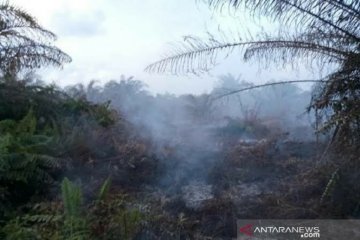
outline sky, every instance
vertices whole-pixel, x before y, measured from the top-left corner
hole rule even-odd
[[[36,17],[41,25],[55,33],[58,37],[56,45],[72,57],[72,63],[65,65],[63,69],[48,68],[40,71],[43,80],[47,82],[54,82],[61,86],[83,83],[85,84],[96,79],[100,84],[112,79],[120,79],[120,75],[132,76],[145,82],[151,92],[180,94],[185,93],[202,93],[210,91],[218,79],[217,76],[229,73],[237,77],[241,75],[242,79],[257,83],[263,83],[270,80],[309,79],[313,75],[305,70],[295,71],[289,69],[273,70],[269,69],[260,71],[256,62],[244,63],[239,52],[235,52],[226,60],[219,60],[219,65],[208,73],[200,76],[176,76],[157,74],[150,74],[144,71],[147,65],[161,58],[162,55],[171,49],[170,44],[180,41],[187,35],[204,36],[207,31],[216,33],[218,28],[229,33],[243,28],[252,29],[256,27],[245,13],[239,13],[235,16],[224,13],[215,12],[199,0],[184,0],[180,1],[170,0],[66,0],[51,1],[47,0],[13,0],[9,2],[20,7]],[[262,24],[269,27],[273,24],[265,19]]]

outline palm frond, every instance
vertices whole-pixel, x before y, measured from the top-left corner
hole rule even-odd
[[[245,9],[250,10],[253,16],[267,16],[280,21],[284,24],[295,26],[299,29],[308,29],[313,27],[327,29],[330,31],[338,33],[358,41],[360,40],[359,32],[360,26],[360,5],[358,1],[354,0],[345,1],[335,0],[305,0],[301,1],[295,0],[270,0],[266,1],[260,0],[208,0],[209,5],[217,9],[223,10],[226,5],[236,9]]]
[[[258,88],[260,88],[277,85],[291,84],[298,83],[321,83],[326,81],[324,80],[290,80],[292,81],[287,81],[273,82],[257,85],[253,85],[245,88],[234,90],[229,90],[229,91],[213,97],[212,100],[216,100],[235,94],[246,91],[251,90]]]
[[[63,63],[71,62],[71,57],[51,43],[56,39],[56,35],[50,31],[45,29],[40,25],[38,23],[36,19],[25,11],[8,3],[0,4],[0,70],[4,73],[16,73],[23,69],[28,69],[39,68],[40,66],[53,65],[57,67],[61,67]]]
[[[36,19],[24,10],[15,6],[11,5],[7,2],[0,5],[0,36],[9,31],[14,31],[21,32],[18,30],[30,31],[33,35],[42,36],[54,40],[56,39],[56,35],[50,31],[46,30],[40,25],[38,23]]]
[[[170,72],[174,74],[179,74],[201,72],[205,72],[207,71],[216,64],[216,61],[219,54],[223,53],[223,57],[227,57],[236,47],[242,49],[247,46],[253,44],[253,42],[236,42],[228,43],[211,39],[208,41],[204,41],[199,38],[191,36],[184,37],[184,43],[181,43],[173,48],[171,52],[159,61],[153,63],[146,67],[145,71],[152,72],[157,72],[161,73],[166,72]],[[225,53],[221,52],[225,50]]]
[[[340,63],[344,61],[349,53],[348,49],[342,47],[335,44],[329,39],[324,38],[320,40],[309,34],[300,34],[292,36],[288,36],[285,34],[279,34],[279,37],[273,38],[266,34],[262,34],[262,39],[256,40],[251,39],[244,41],[233,39],[219,40],[214,38],[213,35],[209,35],[209,39],[205,41],[197,37],[186,37],[183,42],[174,47],[171,52],[162,59],[146,67],[145,71],[152,72],[156,72],[160,73],[169,72],[175,74],[185,74],[199,72],[205,72],[214,67],[219,57],[225,58],[236,49],[243,51],[243,59],[246,61],[255,58],[261,61],[265,61],[265,66],[269,66],[269,63],[278,64],[284,64],[293,63],[296,59],[308,60],[309,65],[313,65],[316,60],[319,65],[325,62],[335,62]]]

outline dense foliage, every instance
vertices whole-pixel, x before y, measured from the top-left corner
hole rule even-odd
[[[0,183],[2,192],[1,197],[1,216],[7,215],[13,208],[35,196],[47,192],[51,183],[60,177],[71,163],[71,158],[79,137],[78,128],[86,125],[96,128],[102,128],[113,124],[115,120],[114,114],[108,109],[107,105],[97,105],[91,104],[85,100],[70,98],[52,86],[47,87],[34,85],[21,81],[9,81],[1,80],[0,85],[0,99],[1,103],[0,112],[0,151],[1,161],[0,168],[1,176]]]

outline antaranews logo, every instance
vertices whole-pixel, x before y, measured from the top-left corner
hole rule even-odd
[[[300,236],[302,238],[320,238],[320,228],[315,226],[315,227],[295,226],[264,226],[266,227],[260,226],[262,227],[255,227],[254,229],[254,233],[276,234],[296,234]]]
[[[237,240],[261,240],[270,239],[303,240],[307,239],[312,240],[322,239],[331,240],[338,240],[342,239],[351,240],[360,239],[360,219],[324,220],[326,219],[313,220],[253,220],[246,219],[237,221]]]
[[[239,227],[239,232],[249,237],[256,236],[257,238],[261,236],[266,237],[272,237],[275,235],[278,237],[290,237],[295,237],[297,236],[301,238],[320,238],[320,227],[316,226],[291,226],[278,223],[276,225],[272,222],[268,223],[261,222],[260,225],[251,224],[247,224],[243,226]]]

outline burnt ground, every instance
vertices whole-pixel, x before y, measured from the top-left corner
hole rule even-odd
[[[318,163],[319,155],[323,150],[323,145],[313,142],[301,142],[281,140],[262,140],[248,142],[237,142],[218,149],[193,149],[189,146],[176,147],[178,151],[188,154],[186,158],[170,150],[164,155],[167,159],[163,168],[167,169],[159,172],[161,176],[152,184],[146,184],[138,191],[134,191],[132,200],[134,204],[144,210],[152,219],[147,222],[137,239],[178,239],[233,239],[236,235],[236,219],[268,218],[289,219],[301,219],[326,217],[326,211],[320,210],[320,199],[326,186],[332,168],[326,169]],[[197,162],[191,162],[198,157]]]
[[[331,177],[339,167],[337,164],[322,160],[326,146],[320,142],[289,140],[285,135],[270,133],[249,138],[221,136],[219,141],[213,141],[209,144],[196,144],[183,138],[170,145],[154,146],[152,140],[134,139],[117,145],[115,157],[104,159],[95,159],[85,170],[82,166],[82,181],[87,183],[83,188],[85,197],[91,200],[110,172],[112,182],[109,199],[105,202],[112,208],[121,199],[122,204],[125,203],[127,209],[136,209],[141,212],[141,226],[132,231],[131,239],[232,239],[236,237],[236,219],[303,219],[326,218],[351,218],[358,202],[347,199],[354,194],[345,187],[350,182],[357,182],[351,178],[328,188]],[[115,217],[111,210],[107,213],[100,213],[99,218],[104,219]]]

